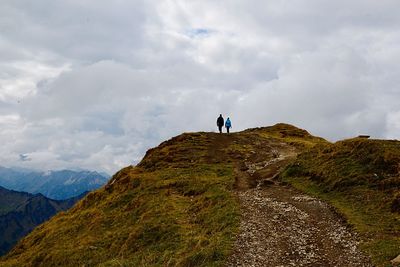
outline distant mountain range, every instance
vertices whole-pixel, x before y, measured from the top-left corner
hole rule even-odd
[[[71,198],[79,195],[85,192],[94,190],[100,187],[108,181],[109,177],[107,174],[100,173],[93,171],[78,171],[66,170],[56,171],[40,172],[31,170],[0,167],[0,185],[8,189],[36,194],[40,193],[49,198],[59,200]]]
[[[17,241],[33,230],[36,226],[46,221],[60,211],[66,210],[73,206],[76,202],[84,196],[87,192],[73,198],[65,200],[53,200],[46,197],[41,194],[32,194],[10,190],[0,187],[0,255],[3,255],[15,245]]]

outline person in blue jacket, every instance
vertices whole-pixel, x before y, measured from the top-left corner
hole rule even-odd
[[[227,133],[229,133],[229,129],[232,127],[231,122],[229,117],[226,119],[225,126],[227,130]]]

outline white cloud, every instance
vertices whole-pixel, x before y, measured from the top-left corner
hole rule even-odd
[[[2,72],[0,79],[0,100],[5,101],[21,101],[21,99],[27,96],[35,94],[38,83],[46,81],[56,77],[62,72],[67,70],[68,66],[55,67],[46,65],[39,62],[29,61],[13,61],[0,64],[0,68]]]
[[[400,60],[400,18],[397,13],[398,1],[296,1],[182,1],[122,1],[101,3],[97,1],[39,2],[9,0],[0,4],[0,117],[0,136],[4,146],[0,155],[0,165],[15,165],[42,169],[67,168],[86,168],[113,172],[127,164],[136,163],[148,148],[172,136],[185,131],[215,130],[215,120],[219,113],[230,116],[235,130],[267,125],[278,122],[288,122],[305,128],[314,133],[333,140],[361,134],[393,138],[400,135],[400,129],[397,124],[400,96],[400,72],[397,65]]]

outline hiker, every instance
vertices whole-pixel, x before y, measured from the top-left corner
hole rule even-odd
[[[225,123],[225,126],[227,130],[228,135],[229,133],[229,129],[232,127],[231,124],[230,118],[228,117]]]
[[[222,128],[224,125],[224,120],[222,116],[222,115],[221,113],[217,120],[217,125],[219,129],[219,132],[222,133]]]

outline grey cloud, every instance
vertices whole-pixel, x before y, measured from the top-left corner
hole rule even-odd
[[[23,1],[6,1],[2,4],[1,15],[4,21],[3,25],[4,33],[16,44],[27,47],[31,51],[39,52],[45,50],[78,61],[95,61],[115,58],[120,60],[128,56],[127,52],[141,46],[142,30],[142,22],[145,18],[146,9],[143,1],[125,1],[99,4],[98,1],[70,1],[66,2],[44,1],[39,2]]]
[[[311,130],[315,133],[333,139],[346,137],[357,132],[357,123],[353,123],[351,119],[356,115],[368,111],[371,102],[369,98],[371,91],[370,85],[363,80],[370,75],[365,62],[353,51],[339,48],[330,52],[336,52],[328,55],[323,51],[302,54],[282,67],[277,80],[263,84],[257,89],[249,93],[240,105],[240,109],[244,109],[246,114],[257,114],[257,119],[268,124],[281,121],[288,121],[302,126]],[[375,117],[376,121],[382,117]]]
[[[331,140],[353,136],[361,133],[392,138],[400,135],[400,108],[398,108],[400,75],[397,65],[400,59],[399,37],[400,21],[397,10],[398,1],[295,1],[233,1],[227,2],[205,1],[123,1],[104,3],[98,1],[36,2],[19,0],[2,2],[0,10],[0,49],[0,136],[4,143],[0,159],[0,165],[40,168],[87,168],[112,172],[128,164],[136,163],[148,148],[167,138],[185,131],[215,131],[215,117],[221,113],[231,118],[235,130],[286,122],[292,123]],[[20,155],[29,155],[29,161],[21,161]]]

